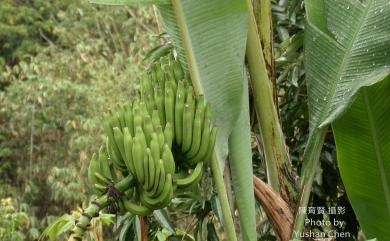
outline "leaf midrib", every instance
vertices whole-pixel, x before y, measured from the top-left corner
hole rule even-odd
[[[324,110],[321,114],[319,120],[320,123],[317,123],[317,127],[322,127],[322,124],[325,120],[330,108],[332,100],[335,94],[336,88],[341,77],[346,64],[350,56],[352,48],[358,35],[360,32],[360,27],[366,18],[369,10],[373,1],[374,0],[371,0],[366,6],[363,16],[357,25],[357,28],[353,35],[353,36],[345,49],[345,54],[343,58],[340,66],[337,72],[337,76],[336,81],[334,81],[331,85],[331,91],[329,91],[330,94],[328,100],[324,106]],[[335,42],[335,43],[339,44],[333,37],[332,38]]]
[[[377,130],[374,119],[370,101],[368,95],[367,90],[363,89],[364,100],[365,106],[366,104],[368,120],[370,128],[375,151],[376,159],[378,167],[380,173],[380,177],[383,185],[383,191],[385,198],[385,202],[387,206],[387,210],[389,215],[390,215],[390,190],[389,188],[390,186],[386,178],[385,167],[383,159],[381,150],[380,149],[380,142],[377,134]]]
[[[177,18],[177,25],[181,31],[181,35],[183,39],[184,50],[186,54],[193,86],[195,91],[199,95],[204,93],[201,87],[201,77],[193,48],[193,46],[187,24],[185,20],[184,13],[184,9],[182,5],[180,0],[172,0],[172,4]]]

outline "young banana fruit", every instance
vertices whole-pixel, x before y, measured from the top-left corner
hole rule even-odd
[[[217,130],[212,124],[210,110],[203,96],[196,97],[190,83],[189,83],[179,62],[171,58],[169,65],[154,64],[148,74],[142,77],[140,81],[140,94],[125,106],[119,106],[110,112],[105,118],[104,125],[108,141],[107,146],[108,157],[101,148],[99,152],[99,157],[93,156],[88,171],[88,180],[96,194],[101,195],[115,177],[109,162],[111,159],[113,169],[120,171],[124,176],[129,175],[133,176],[135,180],[135,186],[132,190],[122,194],[119,207],[137,215],[149,215],[153,210],[162,208],[169,204],[176,188],[186,188],[197,183],[201,179],[204,167],[212,154],[215,145]]]

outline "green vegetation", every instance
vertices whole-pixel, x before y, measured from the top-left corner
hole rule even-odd
[[[80,179],[80,174],[86,173],[89,158],[93,152],[97,151],[103,139],[101,121],[107,109],[119,102],[128,100],[138,85],[137,80],[143,67],[142,58],[145,54],[144,50],[158,42],[156,26],[153,19],[154,15],[150,8],[138,8],[116,9],[107,7],[100,8],[83,1],[30,1],[7,1],[6,5],[1,4],[1,11],[8,11],[9,15],[1,13],[2,18],[11,18],[0,23],[2,27],[7,23],[12,30],[0,32],[7,35],[0,37],[3,46],[15,44],[11,52],[0,51],[6,65],[1,66],[0,117],[0,198],[12,197],[16,210],[24,210],[28,225],[21,225],[21,233],[27,238],[22,240],[32,240],[38,237],[43,229],[57,216],[75,209],[88,195],[85,176]],[[50,30],[50,34],[45,32],[45,38],[34,34],[35,25],[29,25],[29,20]],[[15,32],[26,32],[26,36],[15,36],[21,44],[9,36]],[[17,240],[7,236],[1,236],[0,240]],[[10,23],[17,16],[22,19]],[[33,17],[40,20],[33,21]]]
[[[389,115],[390,40],[386,34],[390,29],[385,20],[390,16],[390,5],[387,0],[317,0],[263,0],[245,1],[207,0],[109,0],[77,1],[5,0],[0,7],[0,70],[0,240],[8,240],[125,240],[251,241],[260,240],[301,241],[312,235],[348,235],[343,240],[387,240],[390,236],[387,226],[390,221],[389,130],[387,123]]]

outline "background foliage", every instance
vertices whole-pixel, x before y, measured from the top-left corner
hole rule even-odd
[[[34,240],[53,217],[76,208],[89,195],[84,176],[88,159],[99,147],[97,143],[103,143],[102,138],[100,121],[104,112],[110,107],[131,98],[140,70],[144,68],[142,58],[145,49],[149,49],[158,42],[157,32],[153,11],[145,8],[129,8],[123,9],[93,6],[86,1],[21,1],[2,1],[0,8],[0,63],[0,165],[0,196],[14,205],[12,215],[0,220],[10,223],[0,225],[0,240]],[[8,206],[1,206],[1,215],[9,210]]]

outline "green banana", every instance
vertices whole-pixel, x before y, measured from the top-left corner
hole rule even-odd
[[[159,170],[161,174],[160,173],[160,178],[158,182],[158,186],[155,192],[154,193],[155,196],[159,196],[163,190],[164,184],[166,180],[167,174],[165,170],[163,160],[159,159],[161,160],[158,160],[158,164]]]
[[[165,78],[164,71],[163,73],[162,68],[160,64],[156,64],[155,66],[156,74],[156,78],[159,82],[161,86],[164,86]]]
[[[209,161],[212,155],[214,148],[216,140],[217,132],[217,128],[215,127],[213,127],[210,134],[210,140],[207,152],[203,160],[202,160],[203,162],[208,161]]]
[[[113,182],[109,181],[111,180],[103,176],[99,172],[95,172],[94,174],[96,178],[98,184],[103,186],[107,186],[111,184]]]
[[[183,130],[183,114],[185,95],[184,83],[185,82],[181,81],[178,83],[178,87],[176,95],[175,106],[175,118],[174,122],[175,126],[175,140],[178,146],[181,146],[182,142]]]
[[[89,164],[87,176],[88,176],[88,181],[89,185],[94,188],[92,188],[95,194],[99,195],[100,193],[95,187],[94,185],[98,183],[96,176],[93,174],[99,170],[99,163],[97,159],[95,154],[93,154]]]
[[[165,142],[165,138],[164,133],[162,129],[161,125],[160,125],[156,127],[156,132],[158,139],[160,149],[161,149]]]
[[[148,165],[148,171],[149,185],[148,185],[146,190],[150,190],[152,189],[154,185],[156,180],[155,177],[155,172],[156,174],[155,167],[155,163],[154,159],[150,150],[147,151]]]
[[[200,145],[202,135],[202,131],[204,119],[204,107],[205,109],[204,101],[204,97],[200,96],[198,100],[193,126],[193,130],[192,137],[191,146],[187,154],[185,155],[189,156],[193,156],[198,152]]]
[[[123,192],[124,196],[124,198],[125,198],[129,199],[133,197],[134,193],[134,188],[129,188],[129,189]]]
[[[151,186],[151,182],[149,172],[149,165],[150,159],[149,161],[150,149],[148,148],[146,148],[144,152],[144,158],[142,162],[143,168],[143,172],[145,179],[144,183],[143,184],[143,189],[147,189]]]
[[[152,208],[159,209],[163,207],[163,205],[170,201],[172,197],[173,192],[172,179],[172,175],[168,174],[165,181],[162,186],[163,186],[162,190],[160,194],[160,195],[154,198],[150,197],[144,192],[141,195],[141,201],[147,206]]]
[[[156,133],[153,133],[152,136],[150,143],[151,154],[154,160],[159,160],[160,158],[160,147],[158,138]]]
[[[152,118],[151,118],[154,130],[155,128],[156,130],[157,126],[161,126],[160,118],[158,112],[158,110],[156,109],[154,110],[153,110],[152,114]]]
[[[126,210],[135,215],[142,216],[146,216],[152,213],[153,211],[153,209],[149,209],[148,207],[142,205],[138,205],[130,201],[123,198],[122,197],[122,201],[124,206]]]
[[[156,87],[155,90],[155,95],[154,97],[157,108],[159,114],[160,122],[161,120],[161,125],[165,126],[166,121],[165,114],[165,106],[164,97],[164,93],[161,89],[160,87]]]
[[[129,128],[126,128],[125,127],[123,137],[124,135],[124,141],[125,159],[125,163],[128,169],[132,175],[137,175],[135,174],[135,170],[134,163],[132,153],[133,143],[133,139],[130,133]]]
[[[162,178],[161,175],[165,174],[161,172],[161,167],[159,163],[159,160],[153,160],[154,162],[154,181],[152,187],[147,190],[148,195],[153,196],[155,196],[155,194],[157,191],[160,179]]]
[[[174,124],[174,120],[175,102],[171,82],[166,82],[165,95],[164,101],[165,105],[165,112],[166,122],[168,122],[172,124],[172,125]],[[174,126],[172,126],[172,129],[174,129]]]
[[[115,165],[116,166],[122,170],[125,165],[124,164],[121,158],[120,152],[118,148],[115,143],[115,140],[113,131],[113,127],[118,127],[118,125],[114,123],[116,118],[110,116],[106,122],[104,124],[105,130],[108,137],[108,149],[109,155],[111,159]]]
[[[142,148],[144,151],[147,146],[146,138],[142,128],[138,126],[136,129],[136,131],[135,138],[139,139],[141,146],[142,144]]]
[[[164,184],[166,176],[164,175],[166,175],[163,164],[162,160],[160,159],[155,162],[155,181],[153,187],[153,188],[148,190],[149,195],[155,197],[159,195],[159,194],[162,190],[162,185]]]
[[[149,113],[146,105],[144,101],[142,101],[144,100],[140,101],[139,106],[141,113],[141,115],[142,117],[146,115],[149,115]]]
[[[187,163],[191,166],[197,163],[202,161],[206,156],[210,143],[210,139],[211,133],[210,134],[211,121],[209,118],[204,124],[204,126],[202,132],[201,142],[200,147],[197,153],[193,156],[191,156],[187,155],[186,163]]]
[[[133,122],[133,115],[131,103],[127,108],[125,114],[125,119],[126,127],[128,127],[131,135],[134,135]]]
[[[195,168],[191,174],[184,178],[180,178],[176,179],[176,183],[179,189],[180,188],[185,188],[190,186],[196,183],[201,179],[203,171],[203,162],[198,162]]]
[[[154,99],[154,94],[152,93],[146,93],[145,96],[146,105],[148,113],[150,113],[151,114],[156,107],[156,105]]]
[[[133,117],[134,115],[133,120],[133,128],[135,132],[136,130],[137,127],[142,127],[142,120],[143,120],[141,111],[139,105],[133,105]]]
[[[164,140],[167,145],[171,148],[172,147],[173,137],[173,128],[171,123],[169,122],[167,122],[164,130]]]
[[[171,150],[167,144],[166,143],[163,147],[162,155],[162,159],[164,164],[164,167],[166,171],[166,173],[173,175],[175,172],[175,161],[172,153]]]
[[[185,107],[184,105],[183,118],[183,130],[186,130],[184,131],[183,132],[183,141],[181,149],[183,152],[187,152],[190,149],[192,140],[193,123],[194,115],[194,108],[192,104],[190,103],[186,103]]]
[[[149,143],[150,143],[152,135],[154,132],[154,130],[152,122],[150,115],[145,115],[144,118],[144,128],[143,128],[146,139],[146,142]]]
[[[114,149],[115,144],[114,141],[112,142],[111,143],[109,139],[108,142],[108,150],[109,156],[112,161],[112,162],[116,168],[117,168],[121,171],[126,171],[126,166],[119,153],[119,157],[117,154]]]
[[[132,151],[133,162],[134,164],[136,177],[139,183],[143,184],[145,179],[143,169],[143,165],[142,165],[144,157],[144,149],[142,144],[139,138],[135,137],[134,139]]]
[[[147,99],[146,95],[152,95],[153,97],[153,90],[151,80],[148,75],[144,75],[142,78],[141,83],[141,98],[145,99],[146,97]]]
[[[135,176],[129,175],[127,176],[115,184],[115,188],[122,192],[123,192],[129,189],[129,188],[133,188],[134,184],[135,186],[136,181],[134,177]]]
[[[107,187],[97,183],[96,182],[93,186],[95,190],[97,190],[96,192],[100,195],[106,191]]]
[[[105,153],[104,152],[104,148],[102,145],[99,150],[99,160],[98,158],[99,165],[99,169],[102,176],[110,180],[112,180],[114,179],[114,175],[113,177],[110,167],[110,163],[109,165],[108,159]]]
[[[194,93],[193,88],[191,85],[187,87],[186,90],[186,101],[187,103],[191,102],[194,98]]]
[[[115,142],[120,152],[121,159],[124,160],[126,155],[125,154],[124,143],[124,139],[122,131],[117,127],[115,127],[113,128],[114,134]]]

